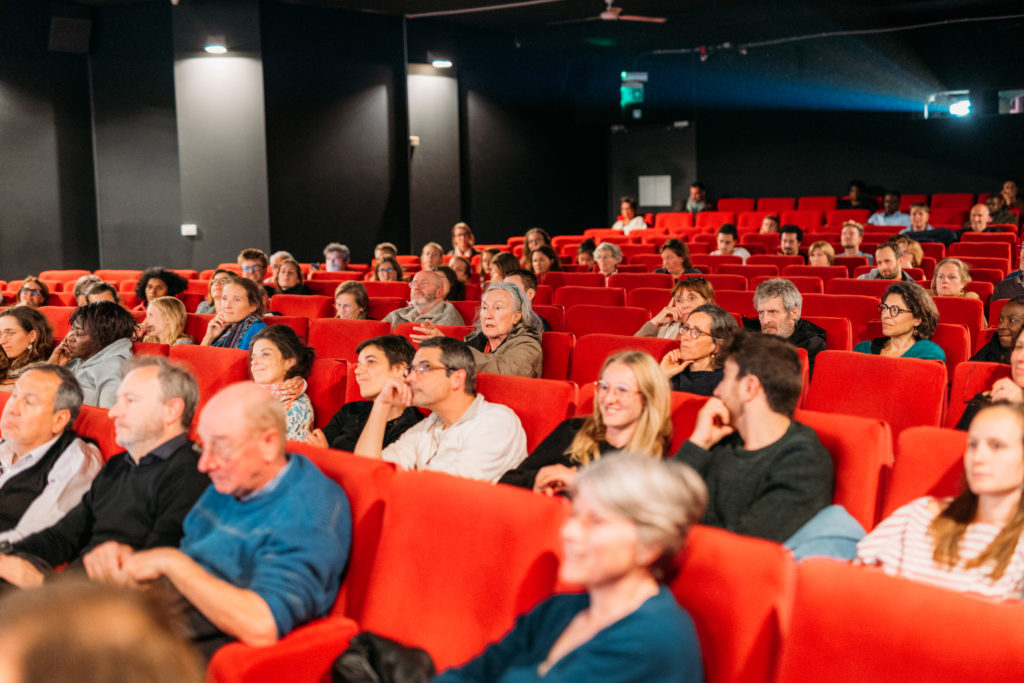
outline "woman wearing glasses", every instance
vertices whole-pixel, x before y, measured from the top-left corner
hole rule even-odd
[[[369,299],[367,290],[361,282],[355,281],[345,281],[338,285],[334,294],[336,317],[341,319],[356,320],[364,320],[369,319]]]
[[[915,283],[896,282],[887,289],[878,308],[881,320],[882,332],[884,336],[860,342],[854,347],[854,351],[892,357],[931,359],[945,361],[945,354],[941,347],[930,341],[939,321],[938,311],[928,292]]]
[[[28,364],[39,362],[45,362],[53,350],[53,330],[47,318],[36,309],[25,306],[14,306],[0,313],[0,347],[4,351],[0,358],[0,374],[3,378],[0,382],[6,390],[12,390],[14,381],[18,378]]]
[[[663,373],[669,379],[672,390],[710,396],[722,378],[723,372],[720,350],[729,343],[738,326],[733,315],[714,304],[705,304],[696,308],[680,326],[680,348],[667,353],[660,364]]]
[[[35,276],[29,275],[24,280],[18,292],[17,305],[22,305],[37,308],[46,304],[48,300],[49,290],[46,284],[41,281]]]
[[[403,268],[393,256],[385,256],[377,260],[375,267],[370,278],[371,281],[394,282],[401,282],[404,278]]]
[[[691,277],[680,281],[673,287],[670,300],[666,306],[649,321],[645,323],[634,336],[663,338],[668,339],[678,339],[681,330],[680,326],[694,309],[704,304],[715,302],[714,290],[708,281],[700,277]]]
[[[656,362],[648,353],[632,350],[611,355],[605,362],[599,380],[595,384],[593,413],[585,418],[572,418],[561,423],[545,438],[519,467],[506,473],[498,482],[526,488],[548,495],[560,493],[571,485],[578,467],[599,459],[605,454],[622,449],[658,458],[666,456],[672,430],[669,388]]]

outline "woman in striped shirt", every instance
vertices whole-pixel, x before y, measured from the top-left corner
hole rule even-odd
[[[967,593],[973,593],[996,599],[1020,598],[1024,581],[1024,545],[1020,541],[1024,525],[1022,490],[1024,486],[1024,408],[1017,404],[998,403],[982,409],[971,423],[964,461],[966,489],[953,499],[920,498],[898,509],[858,544],[857,562],[864,564],[880,566],[886,573]]]

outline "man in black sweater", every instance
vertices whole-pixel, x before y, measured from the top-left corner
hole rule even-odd
[[[9,555],[0,555],[0,579],[21,587],[40,585],[51,569],[65,563],[81,563],[91,579],[105,580],[119,575],[123,561],[135,550],[164,546],[177,546],[182,535],[182,520],[209,483],[208,477],[197,470],[198,455],[187,433],[198,399],[198,388],[190,372],[160,356],[141,356],[134,359],[117,392],[117,399],[109,414],[114,421],[117,443],[128,451],[113,457],[101,470],[80,503],[53,526],[30,535],[8,548]]]
[[[784,542],[833,500],[833,462],[813,430],[791,419],[801,392],[800,362],[793,348],[778,338],[739,331],[726,351],[723,379],[697,417],[696,428],[674,457],[696,468],[708,485],[708,504],[703,523],[739,533]]]
[[[814,361],[817,354],[827,348],[825,330],[820,327],[801,318],[802,297],[799,291],[791,281],[783,278],[775,278],[762,282],[756,289],[753,302],[758,315],[758,319],[743,318],[743,328],[776,336],[785,340],[794,346],[805,349],[808,354],[809,372],[813,373]]]

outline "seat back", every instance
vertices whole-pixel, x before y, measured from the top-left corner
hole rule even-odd
[[[1011,370],[1009,364],[972,361],[967,361],[959,364],[952,373],[952,380],[945,426],[952,428],[956,426],[963,415],[967,403],[977,394],[991,389],[996,380],[1011,377]]]
[[[83,404],[74,424],[74,429],[80,436],[88,438],[96,442],[105,461],[109,460],[113,456],[126,450],[116,443],[116,436],[113,422],[109,417],[109,410]],[[10,396],[5,392],[1,392],[6,396]]]
[[[798,210],[817,210],[823,212],[835,210],[838,202],[836,196],[807,196],[798,198],[797,207]]]
[[[169,358],[182,363],[191,369],[196,377],[199,390],[199,402],[196,409],[197,416],[209,399],[221,389],[231,384],[249,379],[249,353],[241,349],[225,348],[184,344],[170,347]]]
[[[564,286],[591,287],[605,287],[605,279],[603,275],[599,273],[578,273],[559,271],[550,271],[544,275],[543,284],[553,288],[557,292],[558,289]]]
[[[895,461],[887,480],[879,522],[898,508],[914,499],[927,495],[942,497],[957,495],[962,489],[964,482],[963,458],[967,444],[967,433],[953,429],[921,426],[909,428],[898,435],[895,442]]]
[[[655,216],[654,228],[665,229],[672,231],[681,231],[693,227],[693,217],[691,213],[687,212],[659,212]]]
[[[824,329],[826,334],[826,345],[828,349],[835,350],[851,351],[853,346],[852,339],[852,327],[849,319],[841,317],[811,316],[802,316],[802,318]]]
[[[815,266],[795,264],[785,266],[782,270],[782,276],[787,278],[791,276],[803,276],[818,277],[825,283],[834,278],[847,278],[849,275],[848,270],[842,266]]]
[[[363,281],[369,297],[393,297],[408,301],[410,294],[410,287],[408,282],[395,282]]]
[[[652,317],[669,305],[672,300],[671,292],[660,288],[636,288],[627,292],[627,305],[631,307],[638,307],[646,309],[650,315]]]
[[[168,356],[170,347],[166,344],[146,342],[133,342],[132,347],[132,354],[136,356],[141,355],[157,355]]]
[[[649,320],[649,315],[646,309],[634,307],[580,304],[568,308],[565,317],[565,331],[573,334],[578,338],[588,334],[603,333],[622,335],[633,335]]]
[[[405,307],[407,303],[406,299],[397,297],[369,297],[370,308],[368,314],[370,319],[383,321],[390,312]]]
[[[788,280],[802,293],[824,293],[824,283],[819,277],[794,275],[787,275],[782,278]],[[749,285],[751,289],[756,291],[756,288],[765,281],[779,277],[778,275],[766,276],[762,276],[751,277]]]
[[[780,212],[794,210],[796,203],[796,197],[762,197],[757,200],[757,210],[768,212]]]
[[[850,321],[853,338],[858,339],[862,338],[869,322],[879,320],[878,306],[879,302],[878,298],[864,295],[840,295],[807,293],[803,295],[802,316],[823,317],[845,317]]]
[[[476,328],[464,325],[438,325],[437,327],[444,336],[462,340]],[[394,328],[393,334],[403,336],[412,341],[411,336],[420,323],[410,322],[400,324]]]
[[[548,322],[551,327],[551,331],[560,332],[564,331],[565,319],[565,310],[562,306],[546,305],[538,305],[533,306],[534,312]]]
[[[465,301],[448,301],[456,308],[463,320],[468,325],[474,325],[480,304],[480,300],[471,301],[467,300]]]
[[[756,200],[752,198],[725,198],[717,200],[717,208],[721,211],[727,211],[739,213],[745,211],[753,211],[755,208]]]
[[[569,379],[581,385],[598,380],[602,366],[609,356],[620,351],[629,350],[639,350],[651,354],[658,362],[669,351],[679,346],[677,340],[600,333],[587,335],[578,337],[573,352]]]
[[[697,214],[696,219],[695,227],[706,232],[715,232],[721,225],[729,223],[735,224],[736,218],[736,213],[731,211],[720,210],[718,211],[703,211]]]
[[[280,313],[285,316],[295,316],[309,318],[331,318],[335,316],[333,296],[312,295],[276,294],[270,298],[270,309]]]
[[[315,348],[317,359],[334,358],[355,362],[357,358],[356,349],[361,342],[367,339],[391,333],[391,326],[386,322],[375,320],[346,320],[333,318],[311,320],[309,331],[309,345]]]
[[[306,392],[312,404],[314,411],[314,424],[316,428],[323,429],[346,402],[346,390],[348,370],[348,364],[345,360],[323,358],[319,358],[313,361],[313,366],[307,381],[307,388]]]
[[[542,375],[543,379],[563,380],[568,378],[572,355],[575,343],[575,337],[571,334],[565,332],[554,331],[542,333],[542,356],[543,364]]]
[[[607,284],[609,288],[623,288],[627,293],[631,290],[642,287],[655,287],[670,290],[673,286],[675,282],[674,278],[670,275],[666,273],[616,273],[608,277]]]
[[[741,275],[749,279],[756,277],[778,277],[780,271],[777,265],[771,264],[753,264],[755,265],[743,264],[739,265],[733,264],[722,264],[716,271],[716,275],[728,274]]]
[[[477,374],[477,391],[491,402],[506,405],[516,413],[522,423],[527,439],[527,451],[532,452],[537,445],[552,432],[559,423],[573,415],[576,397],[576,386],[567,380],[538,379],[481,372]]]
[[[970,193],[934,193],[931,199],[931,209],[933,213],[937,209],[947,209],[970,210],[974,203],[974,194]]]
[[[38,309],[47,319],[51,323],[55,340],[63,339],[67,334],[70,329],[70,319],[71,315],[77,308],[73,306],[40,306]]]
[[[265,323],[269,326],[274,325],[284,325],[290,327],[296,334],[303,343],[307,343],[309,332],[310,318],[301,316],[283,315],[279,316],[273,315],[267,315],[262,318]]]
[[[749,283],[746,276],[735,274],[715,273],[713,274],[706,274],[702,276],[712,287],[716,291],[723,291],[727,290],[738,291],[744,291],[748,289]]]
[[[592,304],[608,306],[625,306],[625,293],[623,289],[618,287],[589,287],[570,285],[564,285],[554,290],[553,304],[568,308],[578,304]]]

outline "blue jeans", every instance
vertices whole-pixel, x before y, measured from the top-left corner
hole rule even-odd
[[[840,505],[831,505],[818,512],[783,544],[792,551],[797,561],[810,557],[827,557],[836,559],[851,560],[855,558],[857,542],[865,536],[865,531],[857,521]]]

